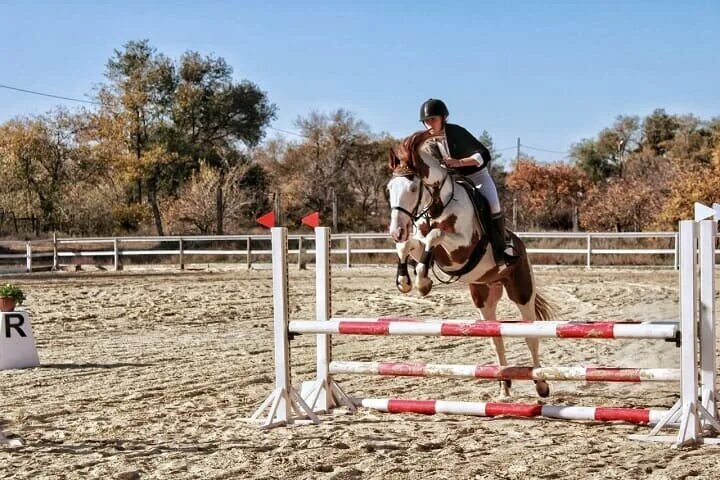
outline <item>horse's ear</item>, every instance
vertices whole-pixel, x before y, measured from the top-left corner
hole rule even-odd
[[[388,154],[388,163],[389,167],[392,171],[396,170],[400,163],[400,161],[395,152],[394,148],[390,148]]]

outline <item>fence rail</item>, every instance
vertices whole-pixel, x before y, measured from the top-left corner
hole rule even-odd
[[[102,257],[112,257],[112,265],[117,270],[122,270],[122,257],[134,257],[134,265],[148,259],[147,264],[158,263],[158,257],[175,257],[180,269],[184,269],[186,256],[201,256],[241,257],[248,266],[270,254],[270,235],[255,235],[227,235],[119,237],[57,238],[26,241],[0,240],[0,248],[4,253],[0,253],[0,260],[15,260],[14,264],[4,263],[4,267],[12,266],[16,267],[12,272],[30,272],[41,269],[55,269],[64,264],[91,264]],[[600,255],[617,255],[666,256],[672,258],[672,265],[676,270],[678,266],[678,237],[676,232],[635,232],[615,233],[595,232],[589,233],[567,232],[519,232],[518,237],[528,240],[560,240],[564,243],[581,243],[570,248],[543,247],[526,249],[532,255],[572,255],[584,258],[585,267],[593,267],[593,257]],[[379,233],[342,233],[332,235],[332,255],[342,257],[346,267],[351,267],[360,256],[377,255],[385,257],[387,261],[393,260],[396,251],[388,235]],[[598,243],[624,239],[653,240],[666,239],[671,248],[658,248],[655,244],[644,248],[608,248],[604,244],[601,249]],[[289,235],[292,248],[289,253],[297,257],[298,266],[304,266],[304,254],[314,254],[314,250],[309,247],[314,240],[314,235]],[[197,248],[208,242],[213,244],[212,248]],[[38,265],[44,260],[50,259],[51,264]],[[221,248],[224,243],[229,248]],[[0,271],[7,273],[7,268]]]

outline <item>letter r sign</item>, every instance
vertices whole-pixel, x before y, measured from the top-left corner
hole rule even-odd
[[[27,368],[39,366],[39,360],[37,352],[36,345],[31,326],[30,318],[28,313],[24,311],[0,312],[0,370]]]

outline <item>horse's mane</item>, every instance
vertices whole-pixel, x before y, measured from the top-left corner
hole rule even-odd
[[[429,138],[434,135],[428,130],[422,130],[414,133],[404,139],[399,146],[394,149],[392,153],[395,157],[396,161],[391,157],[390,167],[395,174],[401,174],[414,173],[423,176],[427,176],[427,172],[429,168],[422,160],[417,152],[417,148]]]

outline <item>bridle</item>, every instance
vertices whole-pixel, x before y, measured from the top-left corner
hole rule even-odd
[[[447,202],[441,205],[442,207],[436,215],[432,216],[427,213],[433,208],[434,201],[432,201],[433,191],[420,178],[420,187],[418,190],[418,197],[412,212],[400,206],[391,206],[391,210],[396,210],[410,217],[413,223],[422,218],[425,217],[433,218],[439,216],[454,198],[454,184],[451,186],[453,187],[451,195]],[[431,197],[431,200],[428,205],[422,211],[418,213],[422,202],[423,193],[426,190]],[[436,191],[441,192],[450,175],[447,171]],[[393,176],[411,178],[416,175],[413,173],[401,173]]]

